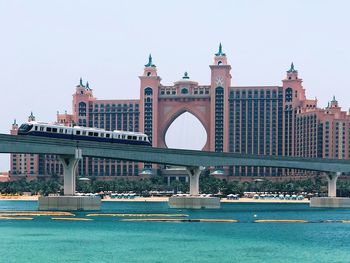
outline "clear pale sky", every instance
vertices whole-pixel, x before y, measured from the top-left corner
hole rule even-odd
[[[25,121],[32,110],[39,121],[55,121],[57,110],[71,112],[72,94],[80,77],[89,81],[96,97],[102,99],[126,99],[139,97],[139,76],[150,52],[153,57],[163,84],[171,84],[182,77],[184,71],[188,71],[191,79],[207,85],[210,79],[209,66],[220,41],[232,67],[232,85],[280,85],[292,60],[299,73],[309,98],[317,97],[320,106],[324,107],[334,94],[344,109],[350,108],[349,78],[350,64],[350,1],[293,0],[289,1],[274,0],[214,1],[154,1],[92,1],[82,0],[36,1],[0,0],[0,60],[1,106],[0,133],[8,133],[14,118],[20,123]],[[0,171],[9,170],[9,156],[0,155]],[[186,130],[182,129],[183,136],[193,129],[188,124]]]

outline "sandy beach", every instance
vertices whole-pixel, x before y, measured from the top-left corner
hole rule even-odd
[[[310,201],[306,199],[302,200],[284,200],[264,199],[266,200],[261,199],[245,198],[241,198],[237,200],[227,200],[226,198],[222,198],[220,201],[223,203],[309,203]],[[130,199],[115,199],[117,198],[111,199],[104,199],[101,201],[122,202],[168,202],[169,198],[167,197],[136,197],[138,198]]]
[[[221,201],[223,203],[307,203],[311,202],[307,199],[301,200],[286,200],[264,199],[242,198],[238,200],[227,200],[226,198],[222,198]],[[124,198],[122,199],[114,198],[110,198],[102,199],[103,202],[168,202],[169,198],[170,197],[136,197],[133,199],[128,199]],[[0,201],[37,201],[39,196],[0,196]]]
[[[39,196],[17,196],[15,195],[11,196],[7,196],[1,195],[0,197],[0,201],[34,201],[38,200]]]
[[[301,200],[288,200],[270,199],[261,199],[245,198],[241,198],[238,200],[227,200],[226,198],[222,198],[220,201],[223,203],[309,203],[311,202],[307,199]]]

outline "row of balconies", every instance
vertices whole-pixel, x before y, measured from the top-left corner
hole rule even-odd
[[[111,104],[113,105],[107,104],[90,104],[89,107],[89,109],[94,108],[99,108],[104,109],[102,108],[111,109],[119,109],[124,108],[122,109],[129,108],[138,108],[139,106],[139,104]],[[79,105],[79,108],[87,108],[82,105]]]
[[[126,114],[130,115],[132,114],[136,114],[136,115],[140,113],[138,109],[136,110],[135,110],[129,109],[131,110],[116,111],[118,112],[110,111],[96,111],[98,110],[93,111],[89,111],[89,116],[94,116],[98,115],[105,116],[103,115],[109,116],[119,114]],[[86,114],[86,112],[85,112],[81,114],[79,111],[79,115],[85,116]]]

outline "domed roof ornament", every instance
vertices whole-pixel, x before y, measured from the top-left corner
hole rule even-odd
[[[191,77],[188,76],[188,72],[184,72],[184,77],[183,75],[182,79],[188,79]]]

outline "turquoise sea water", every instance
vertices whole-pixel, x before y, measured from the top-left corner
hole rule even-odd
[[[321,222],[325,220],[350,220],[350,209],[321,209],[309,208],[307,204],[222,204],[221,210],[187,210],[169,209],[165,203],[104,202],[101,213],[180,213],[189,214],[188,218],[237,219],[239,223],[205,223],[123,222],[117,217],[93,217],[94,221],[54,221],[49,217],[36,217],[30,221],[10,221],[0,220],[0,262],[118,262],[269,262],[296,262],[301,263],[308,262],[350,262],[350,224]],[[37,210],[37,202],[20,201],[0,201],[0,211],[17,210]],[[255,219],[298,219],[310,221],[304,224],[254,223]],[[76,217],[85,217],[87,213],[76,213]]]

